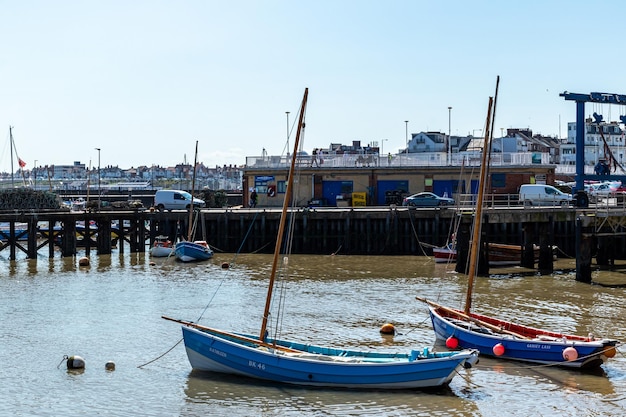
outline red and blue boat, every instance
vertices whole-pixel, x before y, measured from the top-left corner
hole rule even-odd
[[[600,367],[606,360],[615,356],[618,341],[614,339],[597,338],[592,335],[582,336],[554,332],[522,325],[474,313],[465,314],[462,310],[451,309],[426,300],[419,300],[428,302],[430,316],[437,340],[444,343],[450,349],[465,348],[477,349],[482,355],[505,359],[529,362],[545,365],[552,365],[567,368],[592,369]]]
[[[418,300],[428,303],[430,315],[437,341],[444,341],[449,349],[477,349],[480,354],[499,358],[529,362],[545,365],[584,369],[597,368],[607,359],[615,355],[618,341],[613,339],[596,338],[592,335],[582,336],[558,333],[526,326],[470,312],[471,307],[473,283],[476,271],[481,227],[483,202],[487,181],[488,158],[490,145],[490,133],[486,133],[483,151],[478,195],[471,240],[468,274],[468,284],[464,309],[460,310],[449,308],[417,296]],[[489,109],[485,132],[490,132],[491,114],[493,98],[490,98]]]

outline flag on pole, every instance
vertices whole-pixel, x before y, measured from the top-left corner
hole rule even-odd
[[[24,168],[26,166],[26,162],[25,162],[20,158],[18,158],[18,163],[21,168]]]

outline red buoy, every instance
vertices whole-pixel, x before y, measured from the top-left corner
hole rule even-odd
[[[495,345],[494,344],[493,349],[492,349],[495,356],[502,356],[505,352],[505,348],[501,343],[499,343]]]
[[[578,353],[576,349],[575,348],[570,346],[563,350],[563,358],[567,361],[574,361],[579,358],[578,357]]]
[[[446,347],[450,349],[457,349],[459,346],[459,340],[455,337],[453,336],[451,336],[446,339]]]

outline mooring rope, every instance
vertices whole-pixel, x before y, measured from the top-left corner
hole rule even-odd
[[[227,276],[225,275],[220,281],[217,287],[208,302],[203,309],[196,322],[200,321],[212,303],[222,285],[226,281]],[[259,212],[257,212],[254,217],[243,240],[229,265],[234,264],[237,257],[241,251],[243,247],[245,242],[250,234],[255,221],[258,216]],[[141,368],[156,361],[160,359],[166,355],[170,352],[184,340],[181,337],[176,343],[162,354],[147,362],[136,367]]]

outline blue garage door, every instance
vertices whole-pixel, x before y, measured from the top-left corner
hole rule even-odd
[[[465,182],[457,180],[435,180],[433,183],[433,192],[438,195],[441,196],[447,195],[449,197],[454,198],[457,193],[465,194]]]
[[[353,181],[322,181],[323,191],[323,197],[327,200],[329,205],[336,206],[336,197],[339,195],[347,195],[347,197],[350,197],[353,191]]]
[[[400,190],[406,193],[409,193],[408,186],[408,180],[381,180],[377,182],[377,192],[376,199],[377,197],[376,205],[386,205],[386,191],[398,191]]]

